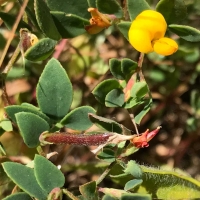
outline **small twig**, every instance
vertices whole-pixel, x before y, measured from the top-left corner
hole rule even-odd
[[[134,114],[129,112],[129,115],[134,126],[137,136],[139,136],[139,132],[135,121]]]
[[[8,39],[2,55],[0,61],[0,68],[2,68],[2,64],[5,57],[7,53],[7,52],[12,40],[13,40],[16,30],[21,19],[23,15],[25,9],[28,3],[28,0],[24,0],[23,4],[22,5],[16,20],[14,26],[13,26],[11,31],[10,34],[9,39]]]
[[[106,169],[103,173],[102,175],[101,173],[101,175],[96,182],[97,185],[101,183],[103,180],[109,173],[112,168],[117,162],[118,161],[115,161],[111,163]]]
[[[20,53],[20,49],[19,45],[18,45],[12,56],[7,65],[3,71],[2,74],[8,74],[8,73],[13,65],[16,61]]]
[[[39,145],[37,148],[37,150],[39,154],[40,155],[44,157],[46,157],[46,155],[41,146]]]

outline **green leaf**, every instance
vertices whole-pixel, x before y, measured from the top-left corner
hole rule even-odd
[[[46,36],[54,40],[59,40],[61,37],[56,27],[52,17],[50,13],[50,11],[46,4],[43,0],[34,0],[35,12],[37,21],[40,28]]]
[[[190,199],[199,198],[200,196],[200,182],[194,179],[189,176],[187,176],[179,171],[168,171],[163,169],[159,169],[150,167],[141,166],[141,168],[143,172],[143,180],[142,187],[138,189],[140,190],[137,192],[143,191],[144,193],[144,189],[148,190],[148,193],[152,195],[153,198],[164,199]]]
[[[34,170],[21,164],[17,163],[10,162],[6,162],[2,164],[5,171],[12,181],[20,187],[20,188],[31,196],[41,200],[46,200],[47,194],[39,185],[34,175]]]
[[[149,5],[146,1],[147,0],[127,0],[127,4],[128,10],[130,17],[131,21],[135,19],[137,16],[138,15],[143,11],[146,10],[151,10],[150,6]]]
[[[127,166],[124,171],[125,173],[130,174],[136,179],[141,179],[142,177],[142,171],[141,167],[137,164],[136,163],[136,162],[132,160],[128,162]]]
[[[118,199],[108,194],[107,194],[103,196],[102,200],[116,200]]]
[[[123,131],[121,125],[114,121],[109,119],[98,116],[93,114],[89,114],[89,118],[91,121],[93,123],[99,127],[104,129],[110,132],[122,133]]]
[[[128,34],[129,28],[130,30],[131,22],[121,21],[123,22],[118,23],[117,26],[119,30],[128,41],[129,41]]]
[[[17,193],[10,195],[3,199],[4,200],[32,200],[32,199],[29,195],[24,192],[20,192],[18,193]]]
[[[127,81],[131,78],[131,77],[136,71],[138,66],[137,62],[130,60],[132,59],[125,58],[121,60],[121,70],[125,77]]]
[[[1,12],[0,13],[0,17],[3,21],[4,22],[8,29],[12,29],[12,28],[15,23],[16,19],[16,15],[12,15],[7,13]],[[30,30],[31,29],[30,26],[23,21],[20,21],[18,27],[17,26],[17,31],[18,31],[22,28],[26,28]]]
[[[148,99],[146,100],[144,105],[145,105],[141,112],[140,112],[136,115],[135,116],[135,121],[137,124],[141,124],[140,123],[142,119],[148,112],[151,108],[152,103],[152,99]]]
[[[34,171],[36,179],[39,184],[43,190],[44,190],[48,193],[52,191],[51,190],[57,187],[59,188],[63,186],[65,182],[65,178],[61,171],[52,163],[48,160],[42,156],[38,155],[35,155],[34,162]]]
[[[194,112],[197,113],[198,113],[198,112],[200,109],[200,95],[198,90],[193,90],[191,93],[191,100],[190,98],[191,105],[193,109]]]
[[[180,37],[187,41],[194,42],[199,42],[200,40],[200,32],[199,30],[189,26],[181,25],[172,24],[168,26],[170,31],[171,31],[176,34]]]
[[[3,119],[5,120],[0,121],[0,128],[3,129],[3,130],[8,132],[13,130],[11,121],[7,119]]]
[[[141,179],[135,179],[128,181],[125,185],[124,190],[128,191],[126,190],[132,190],[142,184],[143,180]]]
[[[17,124],[19,128],[21,134],[26,145],[31,148],[37,147],[39,144],[39,137],[44,131],[48,131],[49,130],[49,126],[47,122],[43,119],[36,115],[31,113],[22,112],[15,114],[16,118]]]
[[[161,13],[164,17],[167,23],[168,24],[177,23],[185,19],[187,15],[187,8],[185,4],[184,0],[160,0],[157,5],[156,8],[157,11]]]
[[[103,13],[108,14],[112,14],[116,16],[118,18],[122,18],[123,16],[123,11],[121,7],[117,1],[115,0],[96,0],[96,5],[98,10]]]
[[[16,118],[15,114],[20,113],[18,112],[23,112],[32,113],[38,116],[46,121],[50,124],[51,124],[51,122],[49,118],[50,117],[48,117],[44,114],[38,110],[37,110],[33,107],[28,107],[23,105],[19,106],[21,105],[13,105],[5,107],[5,110],[11,120],[16,123]]]
[[[1,142],[0,143],[0,157],[3,156],[7,155],[6,154],[5,150]],[[3,177],[1,176],[0,176],[1,178]],[[1,181],[0,184],[1,186]]]
[[[124,80],[124,75],[121,70],[121,60],[119,60],[115,58],[111,58],[109,61],[109,67],[111,72],[114,77],[120,80]]]
[[[115,89],[120,88],[120,85],[118,81],[114,79],[110,79],[102,81],[99,85],[98,84],[92,92],[95,97],[100,103],[104,104],[105,102],[106,95],[112,90]]]
[[[96,112],[92,107],[86,106],[81,106],[83,107],[79,107],[73,110],[64,117],[60,122],[61,124],[66,126],[66,127],[71,129],[76,130],[82,131],[87,129],[93,125],[89,119],[88,117],[88,113],[96,113]]]
[[[40,40],[36,43],[36,44],[29,48],[25,53],[25,55],[24,55],[27,60],[34,61],[41,61],[47,59],[53,52],[57,43],[56,41],[49,38],[44,38]]]
[[[72,87],[71,83],[65,71],[60,64],[56,59],[52,58],[47,64],[45,67],[44,71],[43,71],[36,88],[37,98],[38,103],[41,110],[43,112],[49,116],[54,119],[62,119],[68,112],[71,105],[73,96]]]
[[[37,30],[41,30],[40,29],[37,22],[34,9],[34,0],[29,0],[27,5],[25,9],[27,16],[30,21],[35,27]],[[23,4],[23,0],[18,0],[18,1],[22,7]]]
[[[97,192],[96,189],[96,181],[91,181],[93,182],[89,182],[83,185],[79,186],[80,193],[83,195],[84,199],[93,200],[97,200],[98,198]]]
[[[130,95],[135,98],[141,98],[145,96],[148,92],[148,87],[145,81],[141,81],[143,82],[138,82],[134,83],[133,87],[131,89],[131,93]]]
[[[67,14],[72,14],[77,15],[83,18],[88,19],[91,17],[90,13],[87,11],[89,6],[87,0],[80,0],[77,2],[78,1],[66,0],[47,0],[47,4],[51,11],[56,11],[63,12]]]
[[[110,162],[110,163],[114,162],[116,158],[115,157],[115,151],[111,150],[113,149],[107,148],[103,148],[103,150],[98,153],[97,158],[98,158],[106,162]]]
[[[82,34],[86,32],[84,26],[89,24],[89,21],[74,14],[67,14],[63,12],[53,11],[51,13],[52,15],[57,28],[63,39],[64,38],[72,38]]]
[[[152,200],[151,195],[145,194],[140,194],[136,193],[134,194],[122,194],[121,198],[119,199],[122,200]]]
[[[106,96],[105,101],[105,105],[108,107],[123,107],[121,106],[125,103],[124,102],[125,97],[123,91],[120,89],[113,89],[113,90],[109,92]]]

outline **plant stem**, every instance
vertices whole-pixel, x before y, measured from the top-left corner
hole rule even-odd
[[[7,53],[9,47],[11,43],[11,42],[13,39],[19,23],[23,15],[25,9],[28,3],[28,0],[24,0],[24,1],[18,15],[16,20],[14,24],[10,33],[9,39],[8,39],[5,47],[1,58],[0,61],[0,68],[2,68],[2,64],[5,57]]]
[[[96,182],[97,185],[101,183],[103,180],[109,173],[112,168],[117,162],[115,161],[111,163],[103,173],[98,179]]]

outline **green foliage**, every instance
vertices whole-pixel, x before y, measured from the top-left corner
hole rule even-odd
[[[37,100],[41,111],[50,117],[57,120],[63,118],[67,113],[68,112],[72,102],[72,86],[70,81],[65,71],[57,60],[53,59],[51,59],[47,64],[41,76],[37,85]]]
[[[59,171],[57,167],[52,163],[42,156],[36,155],[34,159],[34,173],[37,181],[43,190],[44,190],[48,193],[52,191],[51,190],[57,187],[59,188],[63,186],[65,181],[65,177],[63,175],[61,171]],[[48,184],[47,182],[48,180]]]
[[[34,174],[34,170],[21,164],[12,162],[6,162],[2,164],[5,171],[12,181],[16,184],[24,191],[32,197],[39,198],[37,199],[45,200],[47,196],[47,193],[41,188],[36,179]]]
[[[36,18],[39,26],[40,28],[46,36],[54,40],[58,40],[60,39],[60,35],[56,27],[52,17],[50,13],[50,11],[45,2],[41,0],[35,0],[34,2]]]
[[[91,121],[93,123],[99,127],[111,132],[113,132],[122,133],[123,129],[122,129],[121,125],[114,121],[110,119],[105,118],[92,114],[91,115],[90,113],[89,118]]]
[[[128,31],[131,25],[131,22],[123,21],[121,21],[121,22],[117,24],[117,26],[120,31],[127,40],[129,41],[128,36]]]
[[[15,116],[16,114],[21,112],[26,113],[24,112],[28,113],[31,113],[38,116],[39,117],[43,119],[50,124],[51,124],[51,121],[49,117],[48,117],[43,113],[35,107],[32,107],[28,106],[28,107],[22,104],[23,105],[14,105],[5,107],[5,110],[7,114],[12,121],[16,123],[16,116]]]
[[[25,38],[20,37],[20,42],[11,59],[10,54],[17,45],[18,37],[12,40],[12,47],[5,51],[6,55],[5,60],[2,52],[3,63],[1,67],[1,73],[2,92],[6,106],[10,99],[13,105],[4,107],[0,123],[0,135],[3,139],[0,143],[0,187],[3,191],[0,198],[6,200],[28,200],[33,199],[44,200],[63,199],[82,200],[87,199],[120,200],[139,199],[144,200],[155,199],[171,199],[200,198],[200,182],[187,175],[174,170],[170,171],[146,167],[138,164],[130,156],[140,150],[137,144],[148,143],[153,133],[159,129],[155,129],[148,135],[142,135],[140,131],[163,123],[163,132],[157,141],[171,140],[170,129],[180,142],[180,147],[184,146],[189,153],[189,147],[198,137],[200,110],[199,77],[200,73],[199,52],[200,32],[194,18],[200,15],[200,3],[180,0],[162,0],[158,1],[142,0],[129,0],[125,1],[109,0],[81,0],[77,1],[67,0],[29,0],[20,23],[16,24],[17,13],[18,7],[5,12],[6,5],[2,5],[0,16],[6,26],[11,30],[17,24],[17,31],[21,28],[27,28],[39,37],[37,44],[31,45],[31,35]],[[172,38],[176,38],[174,34],[178,35],[179,52],[169,57],[159,56],[154,53],[148,54],[146,59],[143,54],[138,54],[129,44],[128,32],[132,22],[142,11],[154,8],[163,15],[167,23]],[[13,91],[9,89],[8,84],[10,80],[15,81],[20,78],[27,83],[28,89],[17,91],[18,87],[14,82],[15,87]],[[141,151],[140,156],[134,155],[139,160],[145,158],[153,162],[158,145],[154,150]],[[98,29],[108,28],[109,23],[105,24],[104,17],[111,22],[111,27],[96,35],[81,35],[87,32],[88,26]],[[58,145],[62,143],[59,138],[68,138],[68,146],[59,148],[50,146],[48,140],[51,136],[55,137]],[[28,48],[23,54],[25,61],[25,69],[16,68],[21,65],[18,52],[23,51],[23,44]],[[95,144],[100,146],[88,148],[76,148],[71,151],[70,144],[78,144],[82,145]],[[184,157],[184,152],[178,156],[179,151],[174,150],[174,164],[179,165],[178,161]],[[89,13],[87,8],[97,8],[100,13]],[[3,44],[8,36],[0,34],[0,43]],[[136,124],[140,125],[138,134],[134,131],[128,129],[123,124],[132,129],[137,129]],[[198,165],[193,162],[192,170],[197,171]],[[18,163],[26,163],[26,157],[32,161],[26,165]],[[96,159],[86,151],[90,151],[96,155]],[[182,21],[192,26],[177,24]],[[51,158],[52,162],[46,159],[58,153],[58,155]],[[96,134],[96,127],[100,128],[100,134]],[[57,165],[61,165],[63,173],[58,169]],[[2,34],[7,29],[2,25]],[[79,96],[74,95],[77,91],[81,91]],[[13,152],[17,153],[17,157],[12,156]],[[109,119],[115,116],[117,121]],[[36,147],[40,155],[35,154]],[[25,1],[19,0],[21,6]],[[12,6],[18,5],[12,1]],[[10,195],[4,198],[4,193]],[[12,190],[17,193],[11,195]],[[51,55],[55,51],[54,58]],[[46,147],[39,146],[48,144]],[[7,77],[12,66],[13,68]],[[171,128],[175,124],[176,128]],[[72,183],[76,176],[76,181]]]
[[[194,28],[189,26],[181,25],[180,25],[173,24],[169,25],[169,30],[173,32],[179,36],[180,37],[187,41],[194,42],[199,42],[200,40],[200,31]]]
[[[85,25],[89,24],[89,21],[77,15],[73,14],[67,14],[63,12],[57,11],[52,11],[51,13],[54,20],[57,28],[63,39],[64,38],[72,38],[77,36],[86,32],[84,26]]]
[[[13,26],[15,22],[16,18],[16,17],[7,13],[1,12],[0,13],[0,18],[4,21],[5,25],[9,28],[7,29],[12,29]],[[22,28],[26,28],[30,29],[30,26],[26,23],[22,21],[20,21],[19,26],[18,24],[17,31],[18,31]]]
[[[168,24],[177,23],[185,19],[187,15],[187,8],[185,4],[184,0],[160,0],[157,5],[156,8],[157,11],[161,13],[164,17],[167,23]]]
[[[109,14],[113,14],[114,15],[118,18],[122,18],[123,14],[123,11],[121,7],[117,1],[115,0],[107,0],[106,2],[103,0],[96,0],[96,5],[99,11],[103,13]]]
[[[24,55],[27,60],[34,61],[39,61],[47,59],[53,52],[55,47],[57,43],[56,41],[48,38],[44,38],[40,40],[35,44],[35,45],[31,47],[26,51],[25,55]]]
[[[92,126],[92,124],[88,117],[88,113],[95,113],[95,110],[92,108],[88,106],[82,106],[84,107],[79,107],[73,110],[66,115],[60,122],[61,124],[66,126],[67,127],[71,129],[78,130],[85,130]]]
[[[98,199],[98,197],[96,189],[96,182],[94,181],[90,182],[89,182],[85,184],[80,186],[79,189],[81,194],[83,195],[84,199]]]
[[[2,200],[32,200],[32,199],[29,195],[24,192],[20,192],[15,194],[10,195],[7,197]]]
[[[49,129],[49,125],[45,120],[34,114],[30,113],[22,112],[20,112],[15,115],[16,116],[16,120],[19,127],[20,132],[26,145],[31,148],[37,147],[39,144],[39,137],[44,131],[48,131]]]
[[[151,9],[149,5],[146,1],[147,0],[139,0],[141,1],[135,0],[127,0],[127,4],[128,10],[130,17],[131,21],[135,19],[139,13],[140,13],[145,10],[149,10]]]
[[[105,103],[105,99],[107,94],[114,89],[116,89],[120,88],[120,85],[118,81],[114,79],[107,79],[109,80],[102,81],[92,92],[95,97],[99,102],[103,104]]]

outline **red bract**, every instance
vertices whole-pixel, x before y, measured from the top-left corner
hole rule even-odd
[[[158,127],[154,130],[150,132],[149,133],[149,129],[148,129],[143,133],[139,136],[132,139],[131,141],[135,147],[136,146],[138,148],[142,148],[147,147],[149,146],[148,142],[158,133],[161,128],[161,126]]]

